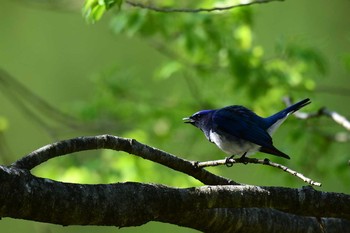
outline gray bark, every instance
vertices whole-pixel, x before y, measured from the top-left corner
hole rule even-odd
[[[150,221],[160,221],[188,227],[205,232],[272,232],[350,232],[350,195],[317,191],[308,186],[298,189],[275,187],[266,187],[243,185],[228,179],[213,174],[201,168],[196,167],[196,162],[188,161],[130,139],[125,139],[109,135],[102,135],[93,137],[81,137],[55,143],[36,150],[9,166],[0,166],[0,217],[10,217],[63,225],[104,225],[122,227],[142,225]],[[34,176],[30,173],[31,169],[52,158],[74,152],[100,148],[105,148],[124,151],[161,164],[175,170],[182,172],[199,180],[207,186],[188,188],[178,188],[170,187],[159,184],[150,184],[130,182],[110,184],[85,185],[59,182]]]

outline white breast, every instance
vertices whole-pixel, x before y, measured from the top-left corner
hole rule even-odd
[[[211,142],[215,143],[221,150],[230,155],[236,155],[240,156],[247,152],[247,156],[252,154],[258,151],[260,147],[259,145],[243,140],[234,140],[230,141],[216,133],[211,130],[210,131],[209,138]]]

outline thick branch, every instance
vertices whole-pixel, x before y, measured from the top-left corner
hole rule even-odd
[[[174,224],[185,226],[200,230],[204,232],[213,232],[230,233],[234,232],[255,233],[271,233],[275,232],[279,233],[312,232],[325,232],[330,233],[349,232],[350,228],[349,222],[341,219],[329,218],[301,217],[271,209],[253,208],[229,208],[225,209],[208,209],[195,213],[191,212],[181,214],[183,220],[180,225],[176,220]]]
[[[160,185],[135,183],[131,182],[100,185],[87,185],[63,183],[36,177],[30,174],[29,171],[16,168],[8,168],[0,166],[0,182],[1,186],[0,199],[0,217],[11,217],[65,225],[94,225],[135,226],[143,224],[149,221],[157,221],[168,222],[209,232],[226,232],[219,230],[224,226],[231,230],[244,230],[244,232],[264,232],[249,230],[254,226],[263,223],[266,232],[292,232],[289,228],[296,229],[304,229],[306,224],[311,227],[315,227],[312,232],[318,232],[316,219],[305,216],[315,216],[322,225],[326,227],[326,232],[350,232],[350,195],[322,192],[308,188],[296,189],[284,188],[228,185],[220,186],[208,186],[180,189]],[[283,221],[273,222],[278,219]],[[193,219],[192,223],[187,219]]]
[[[245,6],[256,4],[267,3],[275,1],[285,1],[283,0],[253,0],[241,1],[240,3],[232,5],[222,7],[204,8],[173,8],[161,7],[150,5],[148,5],[138,2],[127,0],[126,3],[132,6],[155,11],[159,12],[168,13],[176,12],[189,13],[207,12],[218,11],[223,11]]]
[[[40,148],[14,163],[10,168],[0,167],[0,182],[1,186],[0,199],[0,217],[11,217],[65,225],[95,225],[136,226],[152,221],[167,222],[189,227],[207,232],[230,232],[244,229],[245,232],[277,232],[300,232],[308,226],[317,231],[322,227],[328,231],[347,231],[350,227],[350,206],[350,196],[342,194],[318,192],[310,188],[296,189],[234,185],[228,185],[232,181],[214,175],[200,168],[196,168],[193,162],[181,159],[167,153],[140,143],[135,140],[121,138],[109,135],[91,137],[82,137],[59,142]],[[178,189],[161,185],[143,184],[130,182],[105,185],[92,185],[68,184],[35,177],[30,174],[29,170],[54,157],[74,152],[102,148],[120,150],[145,158],[191,175],[204,183],[225,184],[224,186],[207,186],[196,188]],[[286,221],[292,224],[285,225]],[[315,216],[315,218],[305,216]]]
[[[187,174],[208,185],[219,185],[234,184],[238,185],[238,183],[223,177],[215,175],[203,169],[197,167],[193,165],[193,162],[180,158],[168,153],[141,143],[133,139],[127,139],[109,135],[99,135],[101,136],[81,137],[75,138],[54,143],[43,147],[31,153],[12,164],[13,167],[30,170],[35,167],[48,160],[56,157],[80,151],[98,149],[110,149],[118,151],[123,151],[163,165],[173,169]]]

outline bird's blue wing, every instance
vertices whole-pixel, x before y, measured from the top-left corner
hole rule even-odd
[[[265,130],[266,126],[266,122],[260,117],[248,109],[242,106],[230,106],[218,110],[214,113],[212,117],[213,125],[213,130],[224,133],[227,135],[230,135],[238,139],[240,139],[254,143],[262,147],[274,149],[271,136]]]

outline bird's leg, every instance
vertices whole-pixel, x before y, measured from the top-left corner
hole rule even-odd
[[[247,163],[248,165],[248,158],[246,156],[247,152],[246,152],[238,159],[235,160],[238,161],[239,161],[246,165]],[[225,165],[228,167],[232,167],[233,166],[233,162],[230,161],[230,159],[233,159],[234,155],[233,155],[229,157],[226,157]]]
[[[246,152],[239,158],[241,159],[245,159],[246,157],[247,152]]]
[[[244,163],[242,164],[246,164],[244,165],[248,164],[248,158],[246,156],[247,152],[245,152],[238,160],[242,162]]]
[[[267,158],[264,159],[264,164],[269,164],[270,162],[271,161]]]

